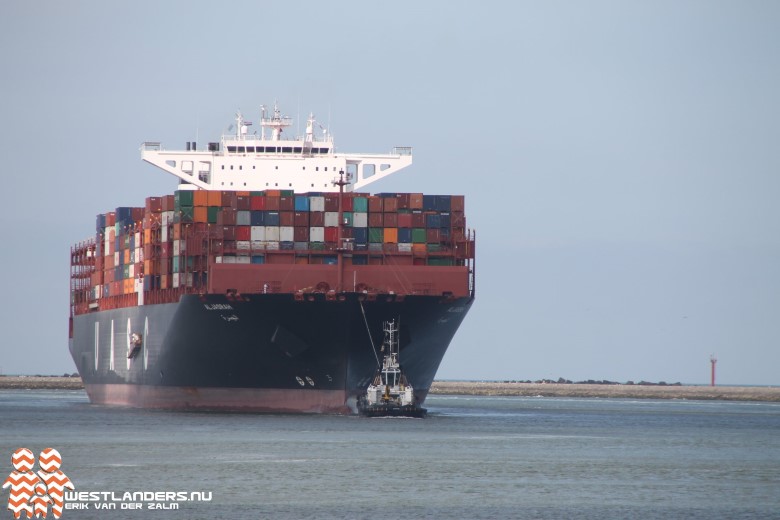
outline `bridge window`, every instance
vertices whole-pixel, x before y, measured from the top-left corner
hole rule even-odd
[[[282,153],[292,153],[292,147],[283,147],[282,149]]]
[[[300,147],[295,147],[293,151],[294,151],[294,153],[298,154],[302,153],[302,148]]]
[[[229,153],[235,153],[236,151],[236,147],[234,146],[228,146],[227,148]]]
[[[237,148],[238,153],[245,153],[246,150],[245,147],[241,146]]]

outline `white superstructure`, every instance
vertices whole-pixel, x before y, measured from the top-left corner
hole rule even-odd
[[[259,132],[250,133],[251,122],[246,121],[240,113],[236,114],[235,133],[222,136],[220,143],[209,143],[206,150],[198,150],[196,143],[187,143],[186,150],[164,150],[160,143],[144,142],[141,149],[143,160],[181,179],[180,189],[197,189],[235,191],[260,191],[268,189],[283,189],[298,192],[331,192],[340,190],[333,182],[340,171],[346,172],[349,182],[344,191],[357,190],[409,166],[412,162],[412,147],[396,147],[388,154],[368,154],[340,153],[335,150],[332,136],[318,125],[313,115],[308,117],[305,135],[286,140],[282,134],[292,124],[290,118],[282,116],[276,105],[271,116],[267,118],[265,107],[261,107],[261,120]]]

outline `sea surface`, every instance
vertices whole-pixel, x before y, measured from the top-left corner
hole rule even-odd
[[[62,519],[209,519],[213,518],[292,519],[780,519],[780,403],[621,399],[431,396],[426,403],[430,416],[425,419],[373,419],[339,416],[266,415],[164,412],[92,406],[82,391],[4,390],[0,392],[0,459],[10,474],[12,452],[25,446],[37,454],[47,446],[59,450],[63,460],[61,469],[82,496],[65,504],[89,509],[65,509]],[[12,512],[0,509],[0,518],[13,518]],[[3,507],[8,496],[7,488],[0,495]]]

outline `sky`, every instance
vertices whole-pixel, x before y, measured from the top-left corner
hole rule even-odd
[[[467,224],[477,232],[476,300],[436,374],[441,379],[531,380],[552,379],[710,383],[710,355],[716,355],[718,384],[780,385],[780,3],[772,1],[670,0],[519,1],[271,2],[135,2],[9,0],[4,5],[0,28],[0,145],[3,184],[0,207],[0,270],[6,290],[0,306],[0,374],[56,374],[76,372],[67,350],[69,246],[93,233],[96,214],[121,206],[141,206],[147,196],[173,193],[176,179],[141,161],[139,147],[143,141],[160,141],[168,148],[217,140],[240,109],[250,121],[259,117],[259,106],[275,103],[296,120],[312,112],[329,125],[339,152],[387,152],[394,146],[414,146],[414,165],[370,186],[371,191],[466,195]]]

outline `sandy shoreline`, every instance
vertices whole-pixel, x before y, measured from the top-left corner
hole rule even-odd
[[[689,386],[667,385],[584,384],[475,382],[459,381],[435,381],[430,390],[430,394],[445,395],[518,396],[537,397],[580,397],[713,400],[759,401],[780,402],[780,387]],[[0,376],[0,389],[58,389],[73,390],[84,389],[80,377],[36,376]]]
[[[502,396],[585,397],[613,398],[681,399],[698,400],[776,401],[780,401],[780,387],[689,386],[667,385],[579,384],[502,383],[498,382],[451,382],[435,381],[430,392],[434,394]]]

